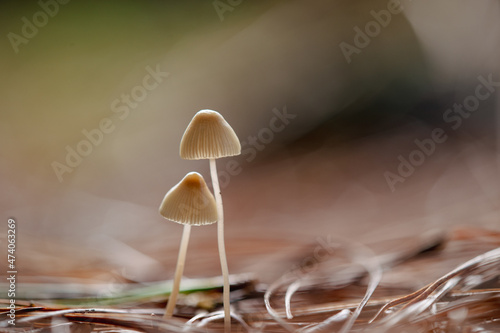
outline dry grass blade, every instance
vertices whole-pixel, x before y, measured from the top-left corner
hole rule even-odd
[[[158,316],[139,314],[131,314],[125,315],[113,313],[72,313],[65,316],[68,320],[76,322],[83,322],[106,325],[112,327],[119,327],[136,330],[141,332],[152,333],[179,332],[207,332],[207,330],[194,327],[187,327],[182,321],[174,320],[165,320]]]
[[[474,258],[461,265],[436,281],[425,287],[409,295],[394,300],[388,303],[383,307],[379,311],[370,322],[374,322],[386,311],[391,308],[401,304],[406,303],[400,310],[401,311],[415,305],[428,297],[438,289],[447,286],[446,290],[448,290],[455,286],[460,280],[473,271],[479,268],[484,268],[493,264],[499,265],[500,261],[500,248],[497,248]],[[397,314],[393,314],[394,317]]]

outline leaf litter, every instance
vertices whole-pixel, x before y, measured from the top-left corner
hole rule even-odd
[[[306,333],[329,332],[500,332],[500,232],[469,227],[461,227],[448,232],[434,231],[427,234],[364,245],[344,239],[333,239],[331,251],[326,251],[320,256],[315,242],[302,249],[300,253],[291,253],[279,259],[288,258],[290,270],[282,272],[280,278],[270,283],[259,282],[259,271],[230,276],[233,332],[297,332]],[[145,283],[127,282],[125,277],[103,296],[100,284],[87,284],[81,287],[75,282],[69,284],[63,279],[58,283],[56,277],[47,284],[46,279],[17,285],[21,297],[16,297],[16,326],[8,325],[9,299],[0,300],[0,332],[62,332],[67,333],[116,332],[222,332],[224,328],[222,306],[222,277],[185,279],[175,318],[164,320],[162,315],[172,281]]]

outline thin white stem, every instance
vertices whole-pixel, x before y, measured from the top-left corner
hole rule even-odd
[[[215,159],[210,159],[210,169],[215,199],[216,199],[218,216],[218,246],[220,259],[224,285],[223,286],[223,296],[224,316],[225,332],[230,332],[231,326],[230,303],[230,296],[229,273],[225,249],[224,232],[224,218],[222,198],[219,183]]]
[[[180,287],[180,284],[184,268],[187,250],[190,234],[191,229],[191,225],[184,225],[184,227],[181,241],[177,263],[174,280],[171,293],[168,299],[168,301],[164,316],[164,318],[168,318],[172,317],[175,307]]]

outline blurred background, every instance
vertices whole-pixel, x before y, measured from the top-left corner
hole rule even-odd
[[[225,210],[230,272],[265,271],[261,260],[326,234],[366,243],[464,225],[500,230],[500,117],[500,4],[499,0],[471,1],[328,1],[324,0],[264,1],[122,1],[118,2],[45,0],[0,4],[0,72],[0,165],[2,241],[5,245],[7,219],[12,216],[17,222],[17,260],[21,280],[28,281],[31,276],[83,276],[85,271],[101,267],[104,280],[114,271],[134,281],[150,281],[172,277],[182,226],[163,219],[157,211],[164,194],[188,172],[197,170],[209,181],[208,161],[186,161],[179,158],[178,147],[185,128],[197,110],[217,109],[233,127],[243,144],[242,156],[218,160]],[[211,226],[193,229],[185,274],[192,277],[219,275],[215,226]]]

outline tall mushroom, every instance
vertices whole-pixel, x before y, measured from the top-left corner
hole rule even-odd
[[[211,224],[217,222],[218,215],[216,203],[202,176],[198,173],[194,172],[190,172],[176,185],[167,192],[160,206],[159,211],[161,215],[165,218],[184,225],[184,226],[172,290],[165,311],[164,318],[172,317],[179,291],[180,283],[183,272],[190,232],[192,225],[202,225]]]
[[[227,261],[225,252],[224,231],[224,221],[223,206],[216,166],[216,159],[229,156],[239,155],[241,152],[241,146],[238,138],[234,131],[222,116],[218,112],[211,110],[200,110],[192,119],[184,133],[180,145],[180,154],[181,158],[190,160],[209,159],[211,176],[218,214],[218,244],[221,266],[224,282],[223,293],[224,317],[225,329],[227,333],[230,329],[231,322],[230,311],[230,301],[229,276]]]

